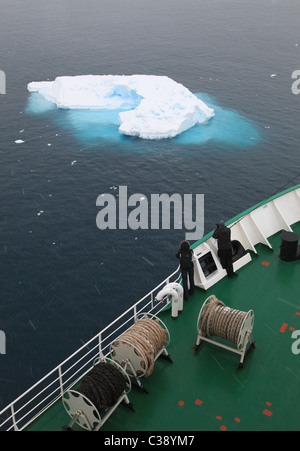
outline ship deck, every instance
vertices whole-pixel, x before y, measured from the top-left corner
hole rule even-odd
[[[251,253],[253,261],[241,269],[237,278],[231,279],[225,278],[206,292],[197,288],[196,294],[185,302],[184,309],[176,320],[171,318],[170,310],[163,312],[160,316],[170,330],[171,342],[168,348],[173,364],[161,358],[157,360],[153,374],[143,381],[148,394],[133,388],[129,395],[135,412],[120,405],[100,430],[107,431],[275,431],[296,431],[300,429],[300,356],[292,353],[292,330],[300,330],[300,296],[299,292],[300,270],[300,260],[289,263],[279,260],[280,246],[279,233],[269,239],[274,251],[263,245],[256,246],[258,255]],[[240,356],[205,342],[195,354],[194,347],[197,337],[197,320],[200,309],[207,297],[211,294],[215,295],[229,307],[244,311],[254,309],[255,315],[254,336],[256,347],[248,356],[243,369],[238,370]],[[71,421],[60,400],[29,426],[27,431],[59,431]],[[300,222],[291,228],[300,235]],[[72,429],[79,430],[78,425]]]

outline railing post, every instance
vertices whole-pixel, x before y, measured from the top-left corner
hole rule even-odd
[[[136,322],[137,311],[136,304],[134,306],[134,322]]]
[[[58,369],[59,375],[60,386],[61,396],[63,396],[64,392],[63,385],[62,370],[60,365]]]
[[[11,407],[12,420],[14,429],[14,431],[18,431],[19,430],[17,424],[15,417],[14,407],[14,403]]]
[[[99,337],[99,357],[101,358],[103,357],[102,352],[102,335],[100,332]]]

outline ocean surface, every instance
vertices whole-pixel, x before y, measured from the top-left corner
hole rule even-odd
[[[0,95],[0,328],[6,335],[6,355],[0,355],[0,409],[4,407],[75,351],[175,270],[178,262],[174,257],[179,243],[185,236],[185,230],[99,230],[96,225],[97,197],[105,192],[117,195],[119,186],[127,186],[129,195],[139,192],[150,199],[151,194],[205,194],[205,233],[211,231],[220,219],[227,220],[280,190],[299,183],[300,97],[292,93],[292,73],[300,68],[300,38],[299,29],[300,3],[293,0],[126,0],[51,0],[2,0],[0,7],[0,69],[6,73],[6,95]],[[44,112],[26,90],[30,81],[54,80],[57,76],[85,74],[134,74],[165,75],[184,85],[214,108],[218,114],[209,127],[196,128],[172,140],[149,141],[120,136],[115,123],[104,118],[100,133],[96,128],[97,121],[83,113],[53,110]]]

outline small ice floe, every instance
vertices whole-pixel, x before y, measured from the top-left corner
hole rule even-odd
[[[75,160],[71,162],[71,166],[72,166],[76,165],[74,164],[77,163],[77,160]]]
[[[16,144],[20,144],[24,143],[24,141],[20,139],[15,141]]]
[[[48,143],[47,146],[50,147],[53,145],[50,143]]]
[[[205,124],[215,115],[214,111],[181,84],[166,76],[140,75],[122,76],[106,75],[86,75],[88,76],[58,77],[53,81],[45,82],[33,82],[28,84],[28,91],[33,92],[38,92],[49,102],[61,109],[75,110],[92,109],[101,110],[106,109],[118,111],[122,110],[119,114],[119,132],[125,135],[139,137],[145,139],[155,139],[171,138],[191,128],[197,124]]]
[[[272,78],[277,77],[277,74],[271,74],[270,77]]]
[[[45,211],[41,210],[37,213],[37,216],[41,216],[41,214],[45,213],[43,212]]]
[[[22,131],[21,129],[19,133],[23,133],[25,130],[23,128]]]

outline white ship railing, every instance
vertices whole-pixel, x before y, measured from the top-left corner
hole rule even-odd
[[[13,402],[0,412],[0,431],[22,431],[31,423],[51,406],[59,400],[64,392],[78,383],[90,370],[96,357],[108,355],[110,344],[127,329],[133,325],[136,317],[140,312],[146,312],[158,315],[167,305],[155,301],[155,297],[164,286],[171,282],[178,282],[181,276],[179,268],[153,290],[140,300],[88,342],[19,397]]]

